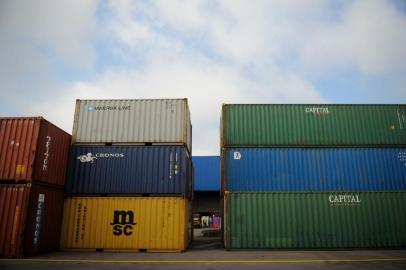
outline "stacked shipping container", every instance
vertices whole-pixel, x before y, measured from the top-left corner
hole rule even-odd
[[[192,191],[190,155],[184,146],[83,146],[72,145],[71,150],[69,164],[68,179],[66,187],[66,193],[72,195],[112,194],[121,195],[128,194],[169,195],[190,197]],[[93,156],[89,159],[89,153]]]
[[[226,248],[297,248],[406,246],[406,191],[406,105],[223,105],[221,127],[222,155],[221,162],[225,225],[224,238]]]
[[[70,154],[66,193],[69,197],[65,199],[61,244],[62,249],[74,249],[162,251],[182,251],[186,249],[191,238],[191,223],[190,201],[193,191],[191,153],[191,130],[190,115],[186,99],[159,99],[155,100],[77,100],[73,133],[73,143]]]
[[[11,257],[20,257],[24,255],[53,250],[58,248],[63,204],[63,188],[65,180],[69,146],[71,138],[69,134],[58,128],[41,117],[20,117],[16,118],[0,118],[0,256]]]

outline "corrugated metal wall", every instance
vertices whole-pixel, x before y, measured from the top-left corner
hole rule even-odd
[[[225,240],[227,248],[339,248],[362,247],[398,247],[406,245],[406,192],[365,192],[363,193],[232,193],[226,194],[226,209]]]
[[[59,250],[60,236],[62,224],[62,216],[64,197],[64,193],[62,189],[57,189],[39,185],[33,185],[31,188],[30,197],[30,201],[26,219],[27,223],[25,225],[24,248],[24,254],[29,254]]]
[[[74,123],[72,142],[76,144],[93,144],[116,143],[120,144],[141,143],[186,144],[191,153],[191,133],[192,135],[189,109],[186,99],[146,99],[144,100],[77,100]]]
[[[78,194],[140,194],[144,193],[151,194],[165,194],[180,195],[190,197],[192,194],[191,159],[185,146],[151,146],[147,147],[143,146],[112,147],[100,146],[72,146],[71,149],[67,184],[66,185],[66,193],[71,195]]]
[[[225,188],[229,191],[393,191],[406,190],[406,148],[226,148],[224,154],[224,174]]]
[[[174,197],[146,197],[142,198],[126,197],[117,198],[111,197],[85,198],[65,198],[64,213],[64,219],[61,238],[61,249],[102,249],[131,250],[136,251],[140,250],[155,251],[163,250],[168,251],[182,251],[186,249],[190,240],[190,209],[190,204],[188,200]]]
[[[54,188],[46,187],[41,185],[21,184],[8,185],[2,184],[0,187],[0,256],[11,257],[20,257],[26,254],[48,251],[57,249],[59,245],[59,240],[61,224],[63,200],[63,191]]]
[[[63,186],[65,182],[68,154],[71,136],[67,133],[52,124],[41,117],[25,117],[21,118],[0,118],[0,181],[12,181],[24,183],[33,181],[60,186]]]
[[[23,245],[22,238],[23,240],[25,219],[26,218],[25,213],[28,206],[29,188],[25,185],[4,185],[0,185],[0,256],[10,257],[22,255]]]
[[[42,118],[40,127],[35,160],[34,167],[34,180],[38,180],[42,182],[60,186],[64,186],[66,178],[69,150],[71,139],[71,135],[67,133],[53,124]]]
[[[0,155],[0,180],[23,180],[27,179],[31,181],[32,177],[33,169],[31,165],[34,163],[35,154],[40,124],[40,118],[2,118],[0,121],[0,144],[1,148]]]
[[[222,147],[243,146],[257,147],[262,146],[334,146],[397,145],[406,145],[406,105],[357,105],[307,104],[294,105],[280,104],[224,104],[222,115]]]

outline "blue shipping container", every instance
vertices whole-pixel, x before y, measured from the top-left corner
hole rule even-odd
[[[395,191],[406,190],[406,148],[273,148],[229,148],[224,150],[222,187],[229,191],[340,191]]]
[[[193,188],[191,166],[191,159],[185,146],[133,146],[129,147],[109,146],[71,146],[71,147],[69,162],[68,175],[66,186],[66,193],[71,195],[80,194],[92,195],[103,194],[112,194],[116,195],[123,194],[146,194],[163,195],[167,194],[171,196],[177,195],[191,197]]]
[[[195,156],[192,158],[194,169],[194,191],[220,191],[220,156]]]

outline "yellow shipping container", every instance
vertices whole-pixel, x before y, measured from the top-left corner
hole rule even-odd
[[[65,199],[61,240],[61,249],[94,249],[115,250],[160,252],[165,251],[182,251],[186,249],[191,239],[191,223],[190,203],[187,199],[174,197],[74,197]]]

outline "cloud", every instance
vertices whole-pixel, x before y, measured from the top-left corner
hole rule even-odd
[[[161,1],[152,3],[138,2],[132,6],[130,1],[110,1],[113,18],[108,24],[112,35],[117,37],[119,41],[127,47],[136,48],[135,52],[142,55],[155,54],[157,49],[164,49],[163,44],[176,44],[176,47],[166,46],[167,50],[192,49],[194,54],[199,54],[203,56],[243,67],[247,65],[281,67],[285,65],[306,76],[312,73],[322,76],[325,71],[354,67],[365,74],[383,76],[393,73],[404,73],[406,69],[404,60],[406,53],[406,15],[391,2],[382,0],[337,2],[331,3],[322,0],[300,1],[258,1],[249,5],[244,1],[189,1],[175,0],[168,3]],[[285,68],[284,72],[292,71]]]
[[[0,11],[0,92],[4,103],[11,112],[20,115],[26,115],[32,112],[31,108],[44,100],[49,102],[50,98],[62,93],[65,84],[61,79],[60,71],[69,68],[82,71],[94,68],[95,54],[92,45],[93,30],[96,23],[95,11],[96,7],[94,1],[69,1],[63,4],[59,2],[43,0],[32,2],[14,0],[12,1],[2,1]]]
[[[69,94],[65,81],[61,81],[60,70],[67,68],[81,71],[93,69],[95,62],[95,51],[92,44],[93,38],[98,35],[94,32],[97,21],[95,16],[96,8],[96,1],[85,0],[61,2],[55,1],[13,1],[2,1],[0,9],[0,87],[1,103],[0,114],[6,116],[13,116],[42,115],[62,127],[67,131],[71,133],[74,104],[74,97]]]
[[[94,54],[91,42],[92,34],[95,28],[95,18],[96,2],[92,0],[75,0],[62,2],[41,0],[25,2],[27,1],[11,0],[2,2],[0,21],[0,31],[4,40],[10,39],[14,42],[35,48],[41,53],[51,55],[55,57],[64,64],[79,68],[91,68],[94,62]]]
[[[320,70],[337,66],[341,67],[356,66],[363,74],[380,75],[386,75],[396,73],[404,74],[406,71],[406,64],[404,60],[406,56],[406,14],[398,10],[387,1],[373,0],[371,1],[354,1],[347,9],[338,22],[331,24],[319,25],[308,37],[303,43],[299,50],[302,62],[308,67],[314,67]]]
[[[406,30],[405,13],[390,2],[381,0],[361,1],[338,1],[332,2],[321,0],[295,1],[260,0],[248,2],[239,0],[205,1],[201,0],[145,1],[114,0],[103,2],[89,1],[70,1],[62,5],[53,1],[38,1],[32,4],[9,1],[0,8],[0,75],[3,103],[12,104],[16,111],[23,111],[27,114],[42,115],[71,132],[75,98],[159,98],[188,97],[192,116],[194,148],[194,154],[219,154],[219,124],[221,103],[326,103],[335,101],[326,90],[317,88],[317,81],[329,75],[333,85],[336,71],[351,69],[365,77],[388,82],[375,89],[376,103],[397,98],[405,100],[404,87]],[[60,74],[65,68],[81,74],[94,69],[90,76],[83,75],[80,79],[66,79]],[[367,94],[366,89],[356,89],[363,95]],[[380,98],[379,91],[384,90]]]

